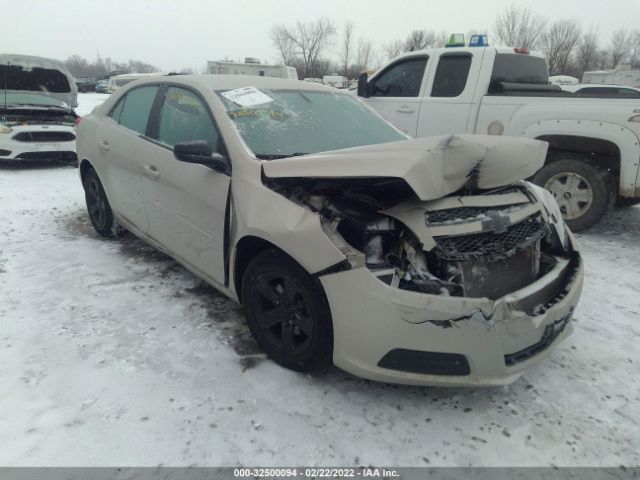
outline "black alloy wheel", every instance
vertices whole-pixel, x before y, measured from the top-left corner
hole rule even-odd
[[[253,259],[245,271],[242,284],[242,301],[250,329],[254,337],[263,350],[276,362],[292,370],[301,371],[317,370],[330,364],[332,359],[333,341],[331,315],[321,283],[312,277],[299,265],[289,257],[274,249],[262,252]]]
[[[91,169],[84,175],[83,181],[83,185],[85,192],[85,198],[90,220],[96,231],[99,235],[106,237],[114,236],[115,226],[114,217],[103,187],[95,170]]]

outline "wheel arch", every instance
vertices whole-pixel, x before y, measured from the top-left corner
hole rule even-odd
[[[589,120],[547,120],[532,124],[523,131],[521,135],[549,142],[549,153],[546,161],[553,161],[561,151],[581,153],[595,166],[599,165],[611,170],[613,174],[621,196],[632,197],[636,195],[636,182],[638,174],[638,166],[640,158],[640,143],[638,137],[629,129],[616,124]]]
[[[80,161],[79,166],[79,173],[81,181],[83,181],[86,174],[89,170],[90,169],[95,169],[89,160],[85,158]]]
[[[242,279],[245,271],[252,259],[262,252],[269,249],[274,249],[290,258],[300,265],[295,259],[281,248],[264,238],[253,235],[246,235],[239,240],[234,247],[232,263],[232,268],[233,276],[232,280],[237,298],[241,302]]]

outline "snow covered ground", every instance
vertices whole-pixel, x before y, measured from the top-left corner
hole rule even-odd
[[[129,234],[118,240],[99,239],[89,224],[77,171],[71,167],[47,166],[34,168],[0,168],[0,466],[181,465],[306,465],[611,466],[640,464],[640,356],[640,207],[615,210],[603,223],[578,237],[587,264],[584,296],[576,314],[575,333],[552,354],[511,386],[491,389],[449,389],[396,386],[365,381],[334,369],[316,377],[290,372],[265,359],[249,335],[239,308],[169,259]],[[92,94],[83,97],[82,113],[90,110],[85,101],[100,102]]]

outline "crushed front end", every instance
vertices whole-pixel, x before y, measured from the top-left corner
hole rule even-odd
[[[334,362],[343,369],[367,378],[393,382],[438,385],[497,385],[513,382],[526,367],[547,355],[572,329],[570,320],[581,293],[583,271],[580,257],[555,205],[546,192],[526,182],[489,190],[457,193],[434,201],[407,200],[387,208],[389,203],[403,195],[402,185],[381,181],[336,189],[323,182],[301,187],[293,195],[296,201],[307,204],[321,215],[324,231],[344,253],[349,262],[336,272],[319,276],[330,302],[334,323]]]
[[[550,353],[572,330],[571,318],[581,293],[583,277],[582,261],[556,202],[549,192],[522,180],[534,174],[544,163],[547,144],[531,140],[458,135],[326,153],[263,166],[265,184],[318,215],[323,232],[344,255],[345,261],[317,273],[326,293],[332,313],[334,332],[334,364],[361,377],[391,382],[436,385],[497,385],[511,383],[528,366]]]

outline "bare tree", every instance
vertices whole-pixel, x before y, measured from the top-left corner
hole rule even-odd
[[[405,41],[404,50],[407,51],[412,51],[421,50],[426,48],[431,47],[435,44],[437,39],[435,31],[419,30],[413,30],[408,36]]]
[[[91,68],[89,62],[84,58],[78,55],[72,55],[63,62],[71,74],[75,77],[80,77],[89,76]]]
[[[296,51],[296,46],[291,37],[286,27],[281,25],[276,25],[272,27],[270,34],[271,39],[274,45],[278,49],[279,55],[279,61],[286,65],[291,65],[295,57]]]
[[[135,73],[154,73],[159,71],[158,67],[139,60],[129,60],[129,71]]]
[[[596,29],[589,29],[591,30],[584,34],[576,49],[576,67],[579,72],[583,73],[586,71],[593,70],[600,63],[600,53],[598,41],[598,33]]]
[[[630,63],[632,68],[640,68],[640,30],[635,30],[631,36],[631,48]]]
[[[609,49],[609,53],[611,62],[611,67],[614,68],[624,60],[629,55],[630,49],[629,39],[630,35],[626,28],[621,28],[613,32]]]
[[[349,69],[351,57],[353,54],[353,47],[354,23],[350,20],[346,20],[344,26],[343,30],[341,58],[343,69],[343,75],[349,79]]]
[[[440,31],[436,36],[434,47],[439,48],[443,48],[447,44],[448,38],[448,33],[445,31]]]
[[[505,11],[496,18],[496,22],[494,27],[494,31],[499,43],[506,46],[513,46],[531,48],[536,48],[541,40],[541,33],[543,32],[546,21],[543,17],[533,14],[529,8],[520,4],[512,3]]]
[[[332,21],[327,18],[321,18],[314,21],[304,22],[298,21],[293,28],[282,27],[295,47],[297,55],[301,57],[304,73],[304,77],[311,77],[319,75],[318,70],[318,61],[331,43],[336,33],[335,27]]]
[[[360,38],[358,42],[357,54],[356,58],[356,62],[358,66],[365,69],[370,66],[372,62],[372,58],[373,46],[371,41],[364,39]]]
[[[543,34],[541,46],[549,65],[549,70],[551,74],[564,73],[575,50],[580,38],[580,26],[577,20],[573,19],[560,19],[551,23]]]
[[[387,61],[389,61],[395,58],[404,53],[405,49],[405,43],[401,40],[396,40],[382,46],[382,50]]]

